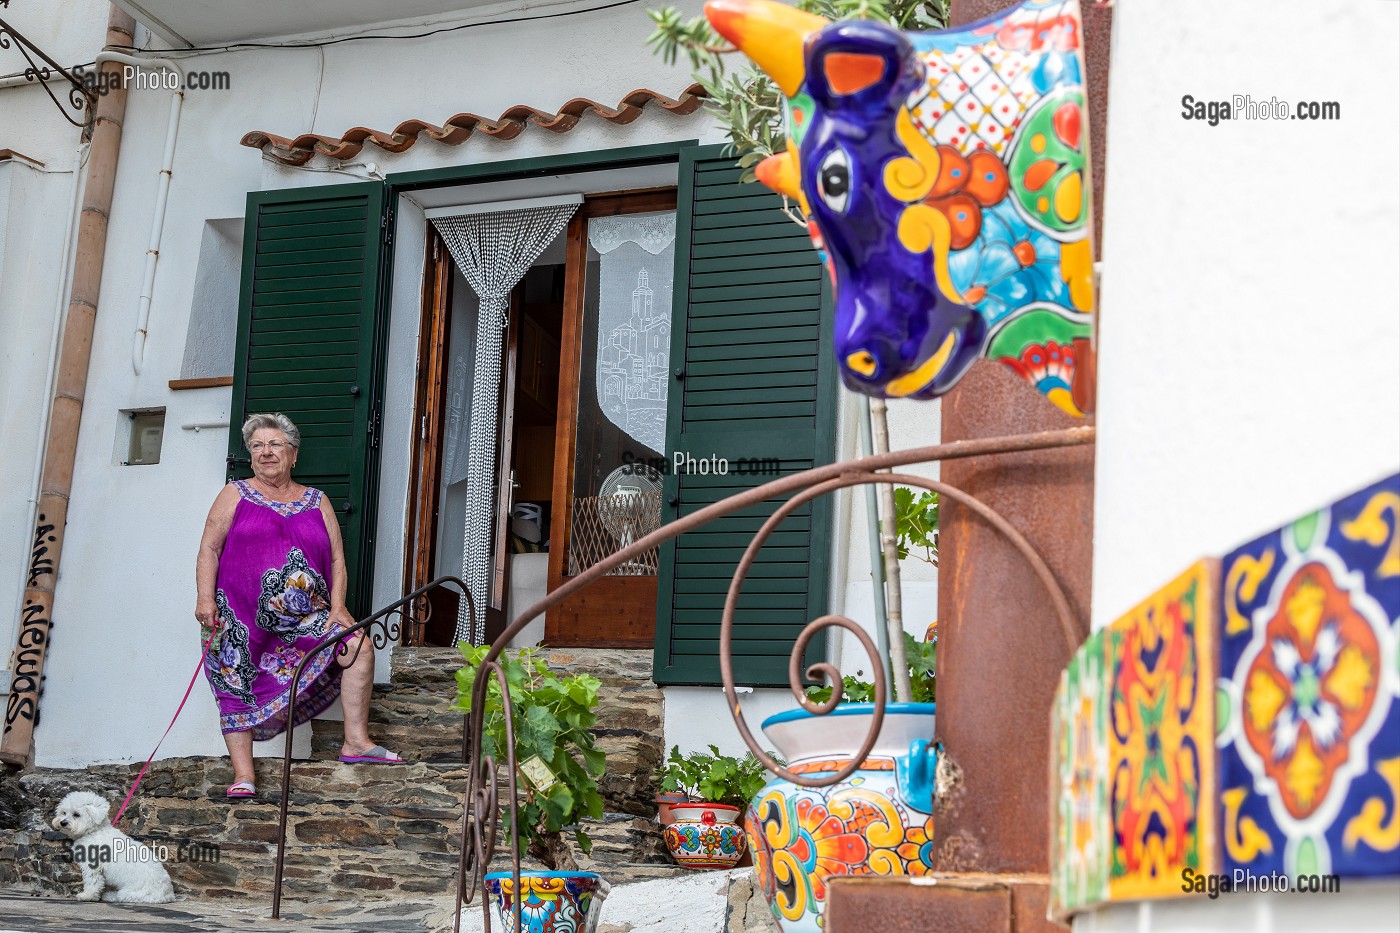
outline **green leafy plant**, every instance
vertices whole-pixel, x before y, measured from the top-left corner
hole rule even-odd
[[[656,26],[647,42],[670,65],[684,52],[692,69],[694,80],[706,90],[706,109],[724,125],[744,173],[742,181],[753,181],[753,166],[784,146],[782,94],[773,80],[748,63],[736,71],[726,72],[724,56],[737,51],[715,32],[703,16],[689,18],[671,6],[648,12]],[[948,25],[948,0],[795,0],[794,7],[832,20],[865,19],[884,21],[901,29],[934,29]]]
[[[896,487],[894,491],[898,555],[901,560],[911,556],[937,567],[938,561],[939,498],[936,492],[925,490],[916,496],[913,489],[906,487]],[[915,548],[922,549],[922,554],[916,553]]]
[[[498,659],[509,687],[519,784],[524,794],[519,810],[521,849],[555,870],[577,870],[577,865],[563,840],[563,832],[570,829],[585,855],[593,847],[587,833],[576,825],[583,818],[600,819],[604,811],[596,780],[605,772],[605,753],[597,749],[590,728],[595,723],[600,680],[584,673],[560,678],[532,649],[523,649],[513,657],[503,653]],[[493,675],[488,682],[482,732],[483,751],[503,766],[507,763],[505,719],[499,682]],[[471,713],[473,680],[490,647],[461,644],[466,665],[457,672],[457,707]]]
[[[716,745],[709,745],[709,753],[699,751],[682,756],[677,745],[671,749],[665,767],[659,774],[661,789],[668,792],[679,792],[694,800],[728,804],[742,808],[762,789],[769,779],[768,773],[760,761],[750,752],[739,758],[722,755]]]
[[[905,652],[910,674],[912,693],[910,697],[901,699],[910,702],[934,702],[936,698],[936,670],[937,642],[920,642],[906,632],[904,636]],[[846,700],[854,702],[872,702],[874,698],[874,684],[852,676],[845,676],[843,680],[843,694]],[[805,691],[808,697],[818,702],[824,702],[831,697],[831,686],[812,686]]]

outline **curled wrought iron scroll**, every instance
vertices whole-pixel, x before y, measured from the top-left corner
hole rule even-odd
[[[878,739],[886,710],[886,666],[865,630],[848,618],[830,615],[815,619],[802,630],[791,653],[789,664],[789,685],[800,706],[818,716],[830,713],[841,701],[843,676],[833,664],[819,663],[801,671],[801,660],[812,637],[825,628],[840,627],[857,635],[869,658],[875,675],[874,709],[869,729],[859,750],[837,771],[813,777],[791,772],[762,748],[747,726],[734,682],[731,653],[733,622],[744,580],[766,539],[793,510],[816,498],[850,486],[876,484],[896,484],[927,489],[973,510],[1016,547],[1048,590],[1071,652],[1083,641],[1084,635],[1063,591],[1041,555],[1018,530],[988,506],[961,489],[941,482],[908,474],[851,472],[800,491],[783,503],[755,534],[738,566],[730,586],[721,622],[720,661],[725,691],[737,729],[747,745],[771,772],[790,782],[807,787],[831,786],[858,770]],[[804,692],[809,682],[824,682],[832,687],[831,697],[823,703],[812,702]]]
[[[730,650],[734,613],[744,578],[764,540],[791,510],[811,499],[845,487],[873,483],[897,483],[931,489],[973,510],[1014,543],[1049,590],[1067,640],[1076,648],[1086,633],[1043,559],[1013,526],[983,503],[958,488],[920,477],[874,472],[911,464],[1079,446],[1094,443],[1094,427],[1086,426],[1057,431],[961,441],[894,452],[828,465],[777,479],[680,517],[593,565],[526,609],[496,638],[478,670],[473,686],[474,710],[480,713],[488,676],[501,677],[497,659],[520,630],[551,608],[605,575],[668,540],[731,513],[788,494],[793,496],[766,521],[746,552],[732,580],[721,624],[720,657],[725,690],[736,725],[749,748],[772,770],[787,779],[808,786],[828,785],[849,776],[854,766],[819,779],[792,774],[765,753],[746,726],[735,687]],[[454,933],[460,930],[461,906],[471,903],[493,850],[500,803],[496,796],[496,762],[483,755],[479,719],[469,726],[464,741],[471,783],[465,796]],[[790,684],[802,707],[823,715],[840,704],[841,671],[826,662],[808,667],[806,675],[833,684],[833,698],[819,705],[806,699],[801,682],[801,659],[810,640],[825,628],[838,627],[853,633],[873,661],[879,656],[874,642],[861,626],[847,618],[828,614],[809,623],[799,635],[788,664]],[[886,679],[876,661],[876,708],[871,730],[853,764],[861,761],[876,742],[885,711]],[[510,762],[510,795],[504,806],[509,815],[513,843],[518,836],[514,758]],[[519,888],[518,846],[512,845],[512,876],[516,892]],[[492,929],[489,907],[484,896],[482,905],[486,933]],[[519,929],[519,903],[516,899],[516,925]],[[501,684],[503,698],[509,696],[505,683]]]
[[[0,50],[17,47],[29,66],[22,72],[27,81],[37,82],[44,90],[65,119],[74,126],[86,128],[95,114],[96,96],[94,91],[5,21],[0,19]],[[70,106],[84,115],[84,120],[74,120],[47,84],[56,72],[69,83],[68,96]],[[36,54],[45,64],[35,61]]]

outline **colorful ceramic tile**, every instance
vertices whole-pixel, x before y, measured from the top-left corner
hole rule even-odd
[[[1093,633],[1078,650],[1062,676],[1053,717],[1053,755],[1056,784],[1052,791],[1051,912],[1059,918],[1107,899],[1110,826],[1108,803],[1107,693],[1108,685],[1105,661],[1106,644],[1117,635],[1107,630]]]
[[[1109,805],[1112,828],[1108,885],[1112,900],[1182,896],[1183,871],[1216,872],[1215,829],[1212,685],[1215,680],[1214,618],[1218,563],[1202,560],[1109,627],[1119,639],[1109,644]]]
[[[1218,684],[1220,770],[1218,804],[1226,870],[1244,869],[1254,873],[1335,874],[1351,877],[1400,874],[1400,583],[1400,476],[1393,476],[1234,550],[1224,561],[1220,620],[1221,672]]]

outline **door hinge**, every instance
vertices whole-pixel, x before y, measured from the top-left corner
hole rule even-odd
[[[377,411],[372,411],[369,416],[367,424],[367,433],[369,436],[369,446],[373,449],[378,447],[379,443],[379,435],[380,413]]]
[[[393,225],[391,216],[386,214],[381,217],[381,234],[383,243],[387,246],[392,245],[393,235]]]

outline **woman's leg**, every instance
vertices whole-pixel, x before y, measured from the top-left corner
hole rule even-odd
[[[255,775],[252,752],[253,746],[251,731],[226,732],[223,736],[227,746],[234,772],[234,783],[245,781],[252,783],[255,779]]]
[[[341,683],[341,698],[344,717],[344,739],[342,754],[348,756],[361,755],[375,746],[368,735],[368,716],[374,677],[374,646],[364,633],[360,633],[350,643],[349,654],[337,657],[343,668]]]

